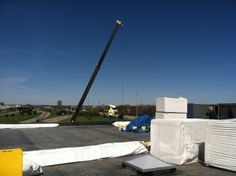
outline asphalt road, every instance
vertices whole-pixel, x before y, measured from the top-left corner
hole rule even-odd
[[[149,133],[140,134],[132,133],[121,132],[114,128],[110,126],[96,126],[92,125],[90,126],[67,127],[49,128],[27,129],[6,129],[0,130],[0,148],[9,148],[20,147],[26,151],[30,150],[45,149],[50,149],[64,147],[73,147],[90,145],[99,144],[110,142],[121,142],[138,140],[145,141],[149,141]],[[70,164],[46,167],[43,168],[45,176],[76,176],[80,175],[93,176],[111,176],[109,175],[119,176],[123,175],[132,176],[137,175],[136,173],[128,169],[121,168],[122,161],[138,156],[128,156],[124,157],[100,160],[85,162]],[[205,167],[198,163],[188,165],[184,166],[178,166],[176,172],[172,173],[156,173],[160,176],[164,175],[189,176],[214,176],[218,175],[227,176],[235,176],[236,173],[214,168],[210,167]]]
[[[57,123],[63,120],[65,120],[71,117],[71,115],[66,115],[64,116],[59,116],[52,118],[48,118],[44,120],[40,121],[42,122],[53,123]]]
[[[42,111],[38,111],[41,112],[41,115],[38,116],[24,121],[19,122],[24,124],[25,123],[34,123],[38,121],[36,120],[41,120],[46,119],[49,115],[50,117],[50,112]]]

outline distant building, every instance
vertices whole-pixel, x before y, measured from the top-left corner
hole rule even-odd
[[[188,118],[202,118],[207,119],[209,118],[206,114],[207,111],[209,106],[212,106],[218,117],[218,119],[223,119],[236,118],[236,103],[222,103],[213,105],[211,104],[197,104],[189,103],[188,106],[188,115],[187,113]]]
[[[1,105],[0,106],[0,110],[6,110],[11,108],[11,106],[7,105],[3,105],[5,104]]]
[[[208,112],[208,108],[209,106],[213,106],[215,108],[216,106],[215,105],[205,104],[198,104],[188,103],[188,108],[187,117],[190,118],[199,118],[206,119],[210,118],[205,114]]]
[[[219,104],[218,103],[217,109],[218,107],[217,111],[218,109],[218,115],[220,119],[236,118],[236,103],[226,103],[222,104],[223,103]]]
[[[60,107],[62,107],[62,100],[58,100],[57,102],[57,106]]]

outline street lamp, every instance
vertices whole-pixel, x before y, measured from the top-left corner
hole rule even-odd
[[[140,94],[136,93],[136,116],[138,116],[138,95]]]

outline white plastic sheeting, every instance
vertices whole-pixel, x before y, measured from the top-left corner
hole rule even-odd
[[[144,145],[142,145],[139,141],[135,141],[133,142],[129,142],[111,143],[81,147],[69,148],[61,148],[57,149],[41,150],[24,152],[24,159],[36,163],[41,166],[48,166],[62,164],[78,162],[88,161],[100,159],[104,158],[108,158],[124,156],[134,154],[138,154],[142,153],[147,152],[147,150]]]
[[[154,119],[151,123],[151,154],[164,161],[170,163],[180,165],[189,163],[197,161],[199,144],[205,142],[209,120],[197,119],[185,119],[181,120],[173,119]]]
[[[207,165],[211,165],[217,167],[227,169],[232,171],[236,171],[236,119],[230,119],[232,120],[227,120],[213,121],[209,124],[209,128],[206,142],[205,143],[205,162]]]
[[[46,128],[53,127],[57,127],[60,125],[56,123],[48,123],[46,124],[0,124],[0,129],[16,129],[31,128]]]
[[[118,121],[113,123],[112,122],[113,126],[118,127],[121,125],[125,125],[123,126],[127,125],[126,126],[131,122],[129,121]]]
[[[28,176],[39,175],[43,173],[42,167],[32,161],[26,160],[28,159],[23,158],[23,176]]]

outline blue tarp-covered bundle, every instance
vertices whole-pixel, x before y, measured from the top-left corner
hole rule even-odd
[[[150,126],[152,118],[150,115],[143,115],[139,117],[138,117],[132,121],[128,124],[125,131],[143,132],[149,132],[150,130]]]

